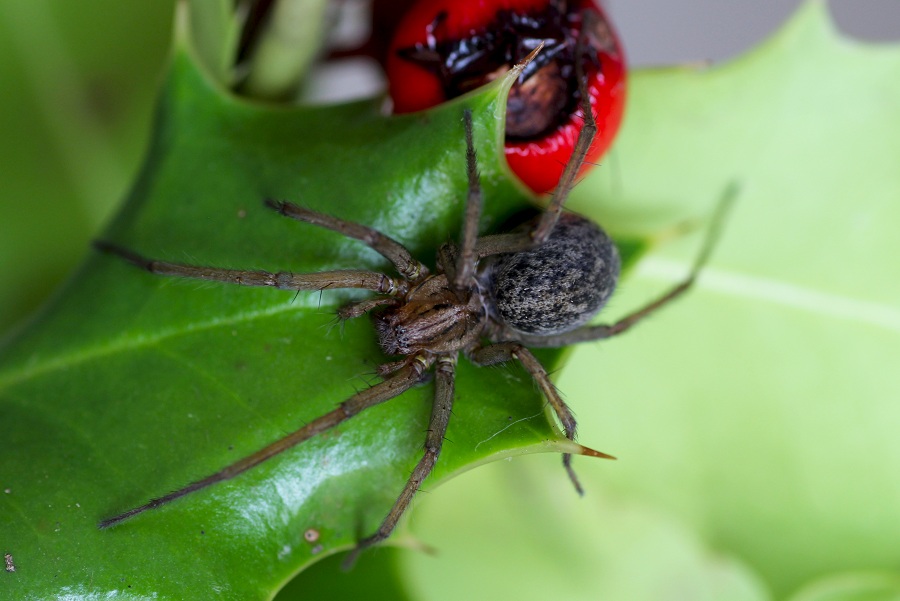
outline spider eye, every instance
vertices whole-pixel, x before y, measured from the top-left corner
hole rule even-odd
[[[614,243],[602,229],[591,221],[574,214],[562,214],[548,241],[540,247],[531,251],[500,256],[492,267],[491,287],[497,315],[509,327],[519,332],[534,335],[550,335],[564,333],[585,324],[602,308],[613,292],[619,275],[620,263],[619,255]]]

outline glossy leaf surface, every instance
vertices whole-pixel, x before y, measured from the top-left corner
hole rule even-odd
[[[1,529],[18,569],[4,589],[16,599],[121,597],[170,599],[219,597],[240,599],[269,598],[292,573],[372,532],[387,512],[420,454],[431,406],[432,386],[425,384],[241,476],[103,532],[97,522],[216,471],[306,423],[375,380],[374,368],[384,361],[367,318],[336,324],[334,308],[359,294],[335,291],[307,294],[168,279],[145,273],[114,257],[94,254],[28,329],[6,343],[0,356],[0,437],[9,450],[0,457],[4,488]],[[177,51],[160,106],[153,145],[128,202],[103,237],[155,258],[223,267],[305,272],[344,268],[386,269],[385,260],[362,244],[282,217],[262,206],[265,197],[286,199],[388,232],[430,263],[439,244],[458,235],[466,188],[462,111],[473,109],[486,207],[482,228],[493,228],[528,205],[528,196],[513,184],[502,167],[498,111],[506,103],[502,83],[419,117],[384,118],[377,102],[289,110],[245,103],[218,89],[199,71],[189,51]],[[457,400],[447,445],[432,481],[497,457],[558,448],[559,438],[529,377],[520,368],[476,369],[463,361],[458,370]]]

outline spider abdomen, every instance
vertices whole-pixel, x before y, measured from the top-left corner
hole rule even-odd
[[[518,332],[533,335],[552,335],[566,332],[585,324],[601,309],[613,292],[619,275],[620,259],[616,246],[604,231],[592,221],[573,213],[563,213],[560,217],[550,236],[544,244],[534,250],[498,256],[492,268],[490,284],[497,316],[506,326]]]

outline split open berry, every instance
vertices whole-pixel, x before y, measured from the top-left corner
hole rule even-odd
[[[611,144],[621,121],[625,98],[625,66],[620,44],[601,9],[591,0],[420,0],[413,5],[396,27],[386,60],[386,70],[395,113],[422,111],[498,78],[542,43],[543,48],[509,92],[506,122],[506,157],[511,169],[531,190],[541,193],[554,189],[572,153],[582,124],[578,72],[585,73],[587,94],[599,129],[581,170],[597,162]]]

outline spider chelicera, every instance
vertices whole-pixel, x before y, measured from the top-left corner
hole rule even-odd
[[[656,300],[610,325],[586,325],[612,295],[620,270],[619,254],[613,241],[591,220],[561,210],[596,129],[588,109],[584,128],[547,211],[512,233],[478,237],[477,229],[483,204],[474,146],[471,112],[464,111],[468,193],[460,242],[441,246],[433,274],[398,242],[372,228],[306,209],[286,201],[266,200],[265,205],[287,217],[328,229],[365,243],[390,261],[400,277],[364,270],[344,270],[302,274],[207,267],[153,260],[110,242],[96,242],[96,247],[155,274],[302,291],[342,288],[371,290],[377,296],[347,305],[337,312],[342,320],[371,313],[383,352],[399,359],[379,365],[377,371],[382,381],[351,396],[335,409],[311,421],[298,430],[218,472],[100,523],[99,528],[106,528],[214,484],[236,476],[302,442],[327,431],[363,411],[395,397],[427,379],[429,370],[434,370],[434,402],[423,455],[377,532],[359,541],[345,563],[352,564],[360,551],[388,538],[439,457],[454,401],[455,366],[460,352],[474,365],[485,366],[517,360],[532,376],[558,418],[568,439],[575,440],[576,420],[529,347],[557,347],[616,336],[689,289],[711,249],[714,236],[709,235],[688,277]],[[563,454],[563,463],[579,494],[583,490],[571,466],[571,455]],[[583,454],[611,457],[586,448]]]

